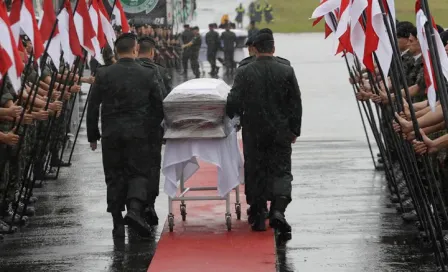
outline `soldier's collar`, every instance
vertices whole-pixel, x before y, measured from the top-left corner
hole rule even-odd
[[[127,57],[122,57],[124,58],[121,58],[117,61],[120,62],[134,62],[135,60],[135,59]]]

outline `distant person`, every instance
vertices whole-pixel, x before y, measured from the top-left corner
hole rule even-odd
[[[237,27],[239,28],[243,28],[243,20],[245,12],[245,10],[242,4],[240,2],[240,4],[236,9],[237,15],[235,19]]]
[[[184,26],[184,31],[183,31],[181,36],[183,45],[189,44],[193,39],[194,37],[194,35],[190,28],[191,27],[187,24],[185,25]],[[189,47],[183,47],[184,51],[183,49],[182,62],[184,71],[184,75],[187,75],[188,71],[187,72],[188,66],[188,61],[191,57],[191,48]]]
[[[258,23],[261,23],[262,21],[263,6],[262,6],[261,2],[257,2],[255,6],[255,12],[254,21]]]
[[[221,19],[221,22],[219,26],[220,29],[225,29],[227,24],[230,24],[230,22],[228,14],[224,14]]]
[[[266,23],[269,24],[273,21],[274,21],[274,19],[272,13],[273,10],[272,5],[267,2],[266,1],[266,6],[264,8],[264,14]]]
[[[188,43],[183,45],[184,51],[185,49],[189,50],[190,54],[189,56],[190,56],[191,67],[196,78],[200,77],[199,65],[199,61],[198,61],[200,49],[202,42],[202,40],[199,31],[199,27],[195,26],[192,30],[193,30],[193,36],[192,40]]]
[[[249,8],[248,6],[250,21],[252,21],[250,22],[255,21],[255,4],[256,3],[252,2],[249,4]]]
[[[207,59],[211,66],[211,70],[209,74],[212,76],[216,76],[218,73],[219,69],[216,65],[216,57],[218,50],[221,46],[221,43],[219,34],[215,31],[214,24],[209,24],[209,31],[206,35],[205,38],[207,46]]]
[[[226,27],[226,31],[221,34],[221,39],[223,42],[224,59],[226,68],[226,75],[230,74],[229,73],[233,75],[233,72],[235,67],[234,58],[234,54],[236,42],[236,34],[230,30],[230,26],[229,23]]]
[[[255,24],[256,24],[255,21],[251,21],[250,24],[248,32],[248,38],[254,38],[256,34],[257,35],[259,31]]]

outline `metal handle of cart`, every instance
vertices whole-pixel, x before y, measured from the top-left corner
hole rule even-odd
[[[168,223],[170,232],[173,232],[174,226],[173,201],[181,201],[180,210],[182,218],[182,222],[186,220],[186,206],[185,201],[193,201],[216,200],[226,200],[226,207],[225,220],[228,231],[231,231],[232,225],[231,219],[230,204],[230,192],[225,197],[215,196],[186,196],[187,192],[198,191],[216,191],[218,187],[185,187],[185,183],[182,172],[180,180],[180,195],[173,198],[168,196],[169,208]],[[241,208],[239,190],[239,185],[234,188],[236,196],[235,208],[235,212],[237,216],[237,220],[241,220]]]

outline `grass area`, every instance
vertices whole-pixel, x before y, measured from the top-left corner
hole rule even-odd
[[[269,0],[269,2],[273,7],[273,11],[275,22],[270,24],[263,23],[259,25],[259,28],[267,27],[271,28],[274,32],[288,33],[293,32],[319,32],[323,31],[323,21],[316,26],[312,28],[312,20],[309,19],[312,13],[319,3],[319,0]],[[448,0],[428,0],[432,14],[437,24],[439,24],[448,29]],[[415,0],[395,0],[396,6],[397,19],[401,21],[409,21],[415,24]]]

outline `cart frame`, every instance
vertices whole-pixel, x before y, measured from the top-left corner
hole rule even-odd
[[[176,201],[181,201],[180,210],[182,218],[182,221],[186,221],[186,206],[185,201],[193,201],[216,200],[226,200],[226,209],[225,218],[226,224],[228,231],[231,231],[232,225],[231,218],[230,203],[230,199],[231,191],[224,197],[216,196],[207,195],[209,196],[186,196],[187,192],[198,191],[213,191],[217,190],[217,187],[185,187],[185,181],[182,172],[180,180],[180,194],[175,197],[168,197],[169,209],[168,221],[170,233],[174,231],[174,225],[173,202]],[[237,220],[241,220],[241,211],[240,194],[239,185],[233,189],[236,195],[235,212],[237,216]]]

